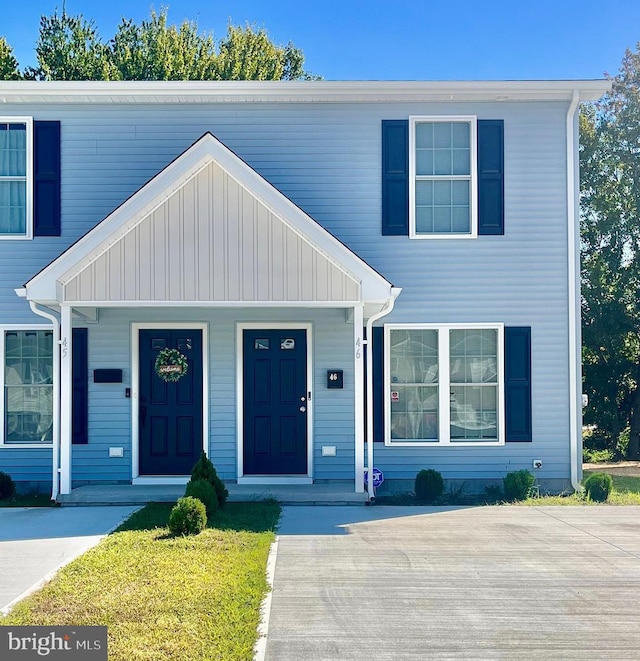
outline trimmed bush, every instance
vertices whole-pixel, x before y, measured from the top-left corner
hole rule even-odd
[[[191,478],[194,481],[201,479],[208,481],[214,488],[216,492],[219,506],[224,507],[228,496],[228,492],[222,481],[219,477],[215,468],[212,463],[203,451],[198,460],[192,469]]]
[[[606,473],[592,473],[586,480],[584,484],[588,499],[597,502],[605,502],[607,499],[613,487],[612,477]]]
[[[524,469],[508,473],[503,480],[505,500],[510,501],[518,501],[525,500],[529,497],[532,488],[535,482],[535,477],[530,471]]]
[[[6,499],[10,498],[15,494],[16,490],[15,484],[13,480],[9,474],[0,471],[0,499]]]
[[[198,534],[205,529],[207,521],[205,505],[199,500],[193,497],[187,496],[178,500],[176,504],[172,509],[169,518],[169,528],[172,534],[185,536]]]
[[[199,500],[205,505],[206,513],[208,517],[212,516],[218,509],[218,498],[215,489],[207,480],[201,479],[194,480],[192,479],[186,484],[185,496],[190,496]]]
[[[441,474],[437,471],[433,469],[423,469],[416,474],[415,483],[415,494],[418,501],[428,503],[432,503],[442,496],[444,489],[444,481]]]

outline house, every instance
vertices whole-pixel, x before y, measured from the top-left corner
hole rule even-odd
[[[333,483],[363,493],[366,465],[383,471],[386,489],[409,490],[419,468],[434,467],[447,479],[476,489],[520,468],[534,469],[541,486],[554,492],[577,485],[581,476],[581,400],[577,134],[578,103],[600,98],[610,83],[598,81],[450,82],[1,82],[0,89],[0,310],[2,378],[0,469],[9,472],[22,488],[52,489],[54,497],[86,484],[182,484],[203,448],[226,481],[253,484]]]

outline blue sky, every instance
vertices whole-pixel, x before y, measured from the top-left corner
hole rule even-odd
[[[616,74],[626,47],[634,49],[640,38],[640,2],[636,0],[617,0],[609,3],[592,0],[537,0],[530,2],[513,0],[268,0],[167,0],[155,3],[155,7],[168,6],[170,22],[180,22],[183,18],[197,19],[201,30],[212,31],[217,38],[224,35],[229,19],[235,24],[251,23],[265,27],[276,43],[292,42],[305,53],[307,69],[328,79],[357,80],[394,79],[407,80],[599,78],[606,72]],[[0,32],[12,46],[21,66],[35,64],[34,45],[37,38],[40,15],[50,15],[63,2],[54,0],[0,0]],[[103,39],[111,37],[122,16],[133,19],[137,22],[148,16],[151,3],[147,0],[66,0],[67,12],[95,19]]]

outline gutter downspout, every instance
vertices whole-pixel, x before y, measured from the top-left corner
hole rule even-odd
[[[579,193],[579,166],[577,150],[575,119],[580,99],[579,90],[574,88],[566,119],[567,143],[567,203],[568,225],[568,303],[569,339],[569,371],[571,483],[576,492],[582,492],[583,488],[580,483],[581,465],[581,391],[582,387],[581,368],[581,324],[580,275],[580,254],[579,250],[580,232],[577,201]]]
[[[368,499],[370,503],[375,502],[375,492],[372,478],[374,463],[373,440],[373,367],[372,344],[372,333],[373,323],[383,317],[391,313],[394,307],[396,298],[398,297],[402,290],[401,288],[391,287],[391,295],[380,312],[371,316],[367,319],[366,328],[367,362],[367,381],[366,385],[367,411],[367,464],[368,478],[367,483]]]
[[[55,501],[59,493],[59,477],[60,435],[59,431],[60,423],[60,411],[59,407],[60,397],[60,360],[59,349],[60,327],[58,318],[52,313],[39,308],[35,301],[29,301],[30,307],[33,313],[51,321],[53,328],[53,438],[52,461],[52,491],[51,500]],[[17,292],[21,290],[16,290],[17,295],[23,295]]]

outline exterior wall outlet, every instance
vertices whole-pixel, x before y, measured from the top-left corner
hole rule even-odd
[[[543,464],[542,460],[536,459],[534,459],[533,462],[533,468],[535,469],[539,469],[541,468]]]
[[[109,447],[109,457],[123,457],[124,455],[124,448],[122,447]]]
[[[322,455],[323,457],[328,456],[335,457],[336,455],[336,446],[322,446]]]

